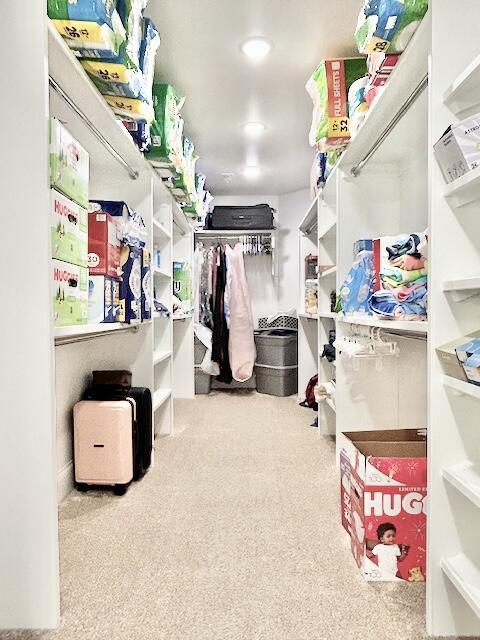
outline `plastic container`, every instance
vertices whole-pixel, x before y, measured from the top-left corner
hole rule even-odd
[[[255,368],[257,383],[257,391],[262,394],[284,397],[296,394],[298,390],[298,365],[291,366],[277,367],[256,364]]]
[[[195,335],[194,340],[194,359],[195,365],[200,365],[204,359],[207,349],[203,343]]]
[[[202,395],[209,394],[211,389],[211,377],[208,373],[203,372],[199,366],[195,366],[195,395]]]
[[[256,363],[260,365],[277,366],[290,366],[298,364],[298,351],[297,347],[298,341],[298,335],[297,331],[290,329],[272,329],[264,331],[259,331],[255,332],[255,341],[257,354]]]

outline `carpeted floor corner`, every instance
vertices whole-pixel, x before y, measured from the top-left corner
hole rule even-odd
[[[424,637],[424,585],[383,583],[367,584],[360,577],[339,521],[339,494],[333,442],[309,426],[314,414],[297,406],[295,398],[281,398],[244,393],[216,393],[189,401],[175,401],[175,436],[156,441],[155,468],[120,499],[107,492],[72,493],[60,509],[62,599],[62,623],[54,632],[13,632],[0,634],[6,640],[377,640],[418,640]]]

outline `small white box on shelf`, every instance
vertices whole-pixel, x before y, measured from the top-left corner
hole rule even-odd
[[[480,166],[480,113],[461,121],[458,125],[449,127],[439,140],[434,146],[434,152],[443,175],[447,183],[451,183],[468,172]]]
[[[92,324],[101,323],[111,323],[115,322],[115,307],[114,300],[115,286],[115,281],[111,278],[107,276],[102,276],[90,275],[88,285],[88,322]]]

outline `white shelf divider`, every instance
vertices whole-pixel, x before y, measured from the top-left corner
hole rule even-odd
[[[473,397],[480,400],[480,387],[468,382],[457,379],[450,376],[444,375],[443,378],[443,382],[444,386],[454,390],[459,393]]]
[[[337,272],[337,265],[336,267],[335,265],[330,268],[325,270],[319,274],[320,279],[321,278],[325,278],[329,276],[335,275]]]
[[[304,319],[316,321],[318,320],[318,316],[313,314],[310,314],[305,312],[301,312],[297,314],[299,318]]]
[[[454,302],[460,302],[476,295],[480,295],[480,276],[472,276],[453,280],[444,281],[443,286],[443,290],[446,292],[451,292]]]
[[[154,237],[164,237],[168,239],[171,239],[171,235],[167,230],[162,223],[159,222],[155,219],[152,220],[154,229],[153,232]]]
[[[453,182],[448,184],[444,188],[444,196],[450,203],[454,207],[461,207],[477,200],[480,198],[480,167],[471,171],[470,171]]]
[[[451,484],[476,506],[480,508],[480,472],[471,461],[466,461],[448,468],[443,469],[442,474],[445,480]]]
[[[428,332],[428,321],[412,321],[390,320],[383,320],[374,316],[344,316],[337,314],[338,321],[355,325],[378,327],[388,330],[410,333],[427,334]]]
[[[336,412],[336,408],[335,404],[331,398],[326,398],[325,403],[335,414]]]
[[[153,412],[157,411],[171,396],[171,389],[164,389],[162,388],[155,391],[153,395]]]
[[[320,311],[318,315],[319,315],[320,318],[325,319],[330,319],[334,320],[337,318],[338,314],[335,312],[324,312]]]
[[[323,240],[331,235],[334,230],[335,230],[337,223],[336,218],[329,223],[326,227],[319,231],[319,235],[318,238],[319,240]]]
[[[444,93],[444,104],[454,113],[458,115],[468,110],[469,111],[474,108],[477,112],[480,105],[480,55],[478,55],[457,77],[454,81]]]
[[[480,617],[480,570],[463,554],[459,554],[449,558],[442,558],[441,565],[442,570],[457,590],[469,605],[478,617]]]
[[[162,349],[153,352],[153,362],[154,366],[159,364],[170,358],[172,355],[172,351],[170,350],[160,350]]]
[[[166,278],[171,279],[172,276],[171,275],[168,271],[162,268],[158,267],[153,267],[153,273],[156,275]]]

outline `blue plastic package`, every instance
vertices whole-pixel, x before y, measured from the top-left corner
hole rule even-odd
[[[357,256],[345,280],[340,289],[339,294],[342,304],[342,310],[345,315],[356,313],[371,314],[369,303],[374,290],[374,274],[373,251],[362,251]]]

